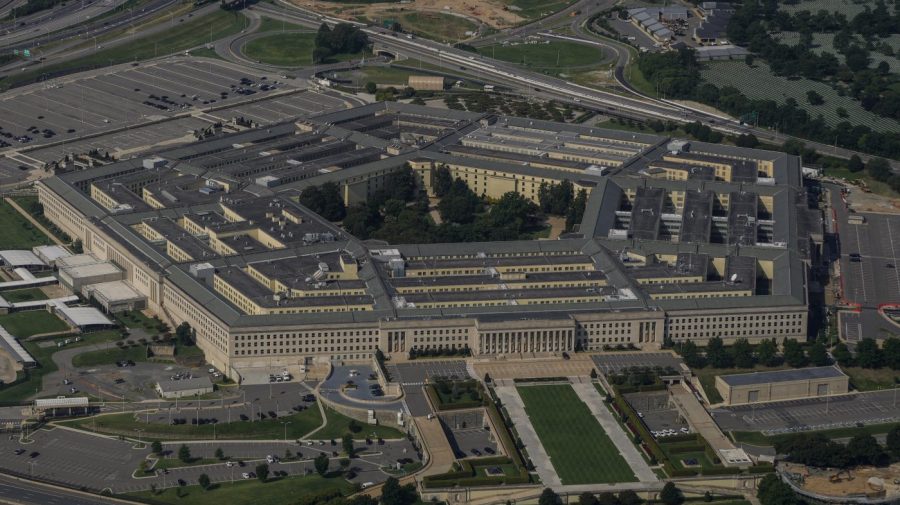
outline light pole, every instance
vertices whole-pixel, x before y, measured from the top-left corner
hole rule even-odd
[[[143,445],[141,437],[141,432],[145,431],[142,429],[135,428],[134,431],[137,432],[138,436],[139,445]]]
[[[286,435],[287,425],[292,424],[292,422],[290,421],[285,421],[287,422],[282,422],[284,429],[284,440],[286,443]]]

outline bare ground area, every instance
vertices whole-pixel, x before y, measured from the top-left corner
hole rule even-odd
[[[333,3],[311,0],[292,0],[293,3],[299,6],[344,19],[353,20],[363,17],[370,19],[383,19],[391,17],[391,12],[396,13],[398,9],[416,12],[437,12],[460,15],[485,24],[497,29],[513,26],[525,20],[514,12],[506,10],[504,2],[496,0],[454,0],[450,3],[446,0],[414,0],[409,3],[399,5],[395,3],[373,4],[355,4]]]
[[[0,382],[9,383],[16,381],[16,372],[19,367],[15,360],[4,350],[0,349]]]
[[[883,196],[873,193],[866,193],[855,188],[848,196],[848,202],[851,208],[858,212],[866,212],[896,214],[900,214],[900,200],[895,199]]]
[[[549,224],[551,228],[550,233],[547,239],[552,240],[558,239],[560,234],[562,234],[565,228],[565,223],[566,219],[564,217],[554,216],[547,216],[547,224]]]
[[[876,493],[880,484],[882,484],[888,498],[900,496],[900,484],[895,484],[896,479],[900,478],[900,464],[894,464],[884,468],[866,467],[860,467],[838,474],[837,470],[831,469],[819,469],[811,468],[800,465],[792,464],[788,466],[790,472],[804,475],[802,487],[815,493],[833,496],[843,496]],[[869,482],[870,478],[881,479],[881,483]],[[836,478],[833,482],[832,477]]]

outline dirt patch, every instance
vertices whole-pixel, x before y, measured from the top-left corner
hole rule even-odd
[[[550,233],[547,239],[552,240],[558,239],[560,234],[562,234],[565,228],[565,224],[566,220],[564,217],[554,216],[547,217],[547,222],[550,226]]]
[[[4,350],[0,349],[0,382],[7,383],[11,383],[15,381],[17,376],[17,371],[21,368],[20,366],[11,355]]]
[[[791,464],[784,468],[792,474],[802,476],[799,482],[795,478],[795,483],[805,489],[815,493],[832,496],[857,496],[862,495],[895,497],[900,496],[900,484],[895,484],[895,479],[900,479],[900,464],[894,464],[884,468],[866,467],[860,467],[839,473],[833,469],[819,469]],[[868,482],[874,477],[875,484]]]
[[[463,16],[472,20],[476,23],[480,22],[497,29],[513,26],[525,20],[514,12],[507,10],[504,2],[497,0],[416,0],[399,6],[395,3],[373,4],[353,4],[333,3],[310,0],[291,0],[296,5],[339,18],[357,21],[364,18],[374,21],[382,21],[386,19],[390,19],[399,12],[439,12]]]
[[[872,193],[867,193],[855,186],[847,197],[849,207],[858,212],[866,212],[896,214],[900,214],[900,200],[887,197]]]

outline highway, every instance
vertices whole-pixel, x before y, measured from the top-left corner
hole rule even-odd
[[[9,476],[4,474],[0,474],[0,504],[19,505],[119,505],[127,502],[120,500],[111,499],[37,483]]]

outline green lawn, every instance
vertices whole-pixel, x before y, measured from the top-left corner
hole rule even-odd
[[[262,17],[260,25],[256,32],[257,33],[265,32],[284,31],[304,30],[309,28],[296,24],[274,19],[269,17]]]
[[[897,381],[900,381],[900,374],[899,372],[886,367],[879,369],[867,369],[859,367],[842,367],[842,369],[850,378],[851,385],[856,389],[862,391],[868,391],[884,389],[889,389],[900,386]]]
[[[60,240],[64,242],[70,242],[71,238],[66,233],[61,230],[52,222],[44,216],[43,209],[37,196],[16,196],[11,198],[21,207],[40,223],[48,230]]]
[[[527,415],[549,456],[556,471],[564,485],[624,482],[636,482],[636,477],[613,443],[588,408],[579,398],[570,385],[542,385],[538,386],[521,386],[517,389],[524,403]]]
[[[95,416],[97,418],[83,418],[62,423],[76,428],[103,433],[132,435],[135,428],[143,429],[142,438],[147,439],[157,438],[162,439],[212,439],[214,432],[213,424],[196,426],[191,424],[171,425],[156,423],[149,424],[136,420],[133,414],[129,413]],[[282,422],[291,422],[287,426],[287,439],[300,439],[321,424],[321,416],[317,408],[313,407],[296,414],[279,418],[251,422],[234,420],[227,424],[223,418],[215,428],[216,438],[249,440],[260,439],[283,439],[285,431]]]
[[[477,50],[482,55],[518,64],[530,69],[550,74],[567,73],[577,70],[586,70],[598,67],[603,58],[602,50],[594,46],[565,41],[554,41],[546,44],[523,44],[503,46],[499,45],[481,47]]]
[[[34,81],[44,74],[61,74],[75,72],[104,66],[148,59],[184,51],[239,32],[246,27],[246,18],[238,12],[230,12],[218,9],[206,15],[189,18],[185,17],[183,22],[164,31],[156,33],[151,36],[140,37],[121,45],[96,51],[90,55],[45,67],[6,78],[0,81],[0,88],[7,89],[15,86],[27,84]]]
[[[247,43],[243,49],[245,56],[255,61],[259,61],[268,64],[280,66],[294,67],[312,64],[312,55],[315,45],[315,33],[274,33],[270,35],[255,39]]]
[[[169,488],[157,495],[148,490],[127,495],[135,498],[151,500],[156,503],[169,503],[181,505],[281,505],[295,502],[304,496],[338,490],[347,495],[353,490],[353,485],[340,477],[326,478],[313,475],[301,477],[291,477],[262,483],[257,480],[239,480],[233,483],[220,483],[213,489],[204,492],[198,485],[192,485],[181,488],[183,496],[177,497],[175,488]]]
[[[59,348],[54,345],[47,347],[39,347],[36,342],[21,342],[26,349],[37,361],[39,366],[28,371],[27,377],[20,373],[19,380],[15,383],[0,387],[0,402],[20,402],[38,393],[42,383],[43,375],[56,371],[57,367],[51,358],[54,353],[63,348]],[[120,338],[117,331],[104,331],[85,335],[82,341],[70,344],[64,348],[79,347],[86,345],[112,341]]]
[[[530,19],[545,17],[566,7],[571,4],[574,0],[509,0],[506,4],[515,8],[510,9],[523,18]]]
[[[5,291],[0,294],[3,298],[9,302],[14,303],[41,300],[45,300],[48,298],[40,288],[25,288],[9,291]]]
[[[349,427],[352,419],[332,409],[325,407],[327,422],[325,427],[313,434],[313,438],[325,440],[330,439],[339,439],[345,434],[350,432]],[[352,434],[356,440],[364,439],[368,436],[379,437],[385,439],[398,439],[404,436],[401,431],[393,427],[378,425],[373,426],[357,421],[356,423],[362,428],[356,433]],[[314,404],[309,410],[317,410]]]
[[[19,338],[25,338],[33,335],[67,330],[69,327],[65,322],[56,316],[44,310],[32,310],[0,315],[0,324],[13,335]]]
[[[2,249],[30,249],[35,246],[40,245],[50,244],[50,239],[42,232],[36,228],[7,202],[4,200],[0,202],[0,234],[3,238],[2,245]]]
[[[115,314],[115,319],[128,328],[142,328],[150,332],[159,332],[158,328],[161,323],[161,321],[148,317],[140,311],[126,311]]]
[[[147,350],[145,346],[141,345],[120,348],[116,346],[109,347],[111,348],[92,351],[77,355],[72,360],[74,367],[90,367],[108,364],[113,364],[121,360],[131,360],[136,362],[143,361],[147,361]]]
[[[423,12],[409,12],[399,16],[399,20],[404,29],[426,38],[441,42],[448,42],[453,43],[470,38],[467,32],[476,32],[478,28],[476,24],[467,19],[445,13]]]

